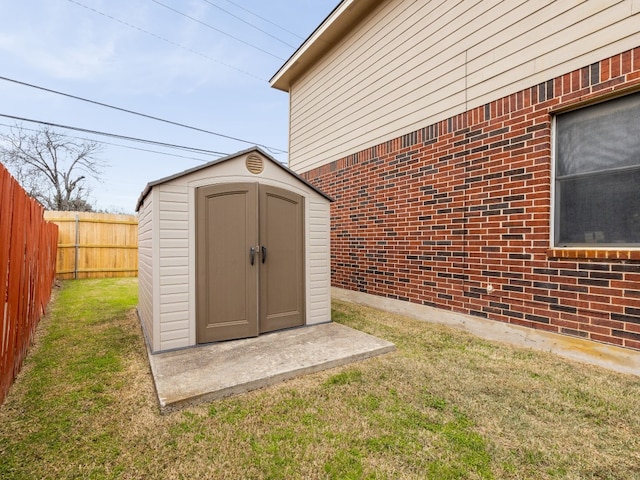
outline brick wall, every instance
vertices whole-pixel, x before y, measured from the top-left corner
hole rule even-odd
[[[636,48],[429,126],[302,174],[305,178],[336,199],[331,208],[331,253],[333,286],[413,302],[496,320],[640,349],[640,251],[589,251],[550,249],[551,193],[551,137],[552,113],[561,108],[593,100],[640,85],[640,48]],[[487,294],[488,283],[495,289]]]

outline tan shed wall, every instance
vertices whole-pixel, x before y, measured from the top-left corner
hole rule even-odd
[[[200,186],[225,183],[253,181],[286,189],[297,193],[305,197],[306,281],[306,324],[315,324],[330,321],[330,253],[329,202],[312,189],[301,183],[293,181],[290,175],[266,159],[264,172],[258,175],[251,175],[245,168],[245,156],[198,171],[153,187],[152,192],[158,193],[158,204],[154,207],[158,214],[159,255],[154,264],[160,289],[158,321],[153,326],[159,333],[159,343],[154,345],[154,352],[196,345],[195,307],[196,303],[195,274],[196,259],[195,252],[195,189]]]
[[[292,84],[290,91],[290,167],[297,172],[305,171],[481,105],[612,55],[640,45],[640,0],[604,1],[552,0],[481,0],[417,2],[386,0],[304,75]]]
[[[186,186],[174,184],[179,180],[175,180],[167,184],[163,184],[156,187],[159,195],[159,246],[158,273],[160,293],[159,318],[160,350],[172,349],[190,345],[189,341],[190,333],[196,326],[190,322],[189,309],[189,296],[190,290],[189,267],[190,257],[188,196],[189,190]]]
[[[138,245],[138,285],[139,289],[138,304],[138,311],[145,333],[148,337],[148,341],[152,342],[152,338],[149,337],[153,331],[153,260],[152,256],[153,252],[153,224],[152,220],[153,204],[153,196],[149,195],[139,211],[138,222],[139,220],[138,230],[139,234]]]
[[[306,290],[305,294],[306,304],[307,324],[315,324],[328,321],[331,317],[331,292],[330,277],[331,273],[330,262],[330,202],[313,199],[307,202],[305,215],[306,223],[306,263],[307,267],[306,278]]]

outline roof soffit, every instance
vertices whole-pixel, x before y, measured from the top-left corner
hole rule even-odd
[[[291,86],[300,75],[337,44],[367,15],[384,1],[378,0],[343,0],[293,54],[270,80],[270,85],[274,88],[284,91],[289,92]]]

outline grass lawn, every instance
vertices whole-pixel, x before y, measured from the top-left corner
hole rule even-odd
[[[640,479],[640,378],[566,361],[554,356],[480,340],[463,332],[345,303],[334,303],[333,319],[396,343],[397,352],[344,367],[306,376],[270,388],[160,416],[134,306],[137,301],[137,279],[65,281],[38,331],[36,342],[15,385],[0,410],[0,479],[120,478],[125,479],[315,479],[392,479],[401,478],[466,479],[499,478]]]

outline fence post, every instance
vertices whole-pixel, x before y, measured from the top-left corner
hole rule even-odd
[[[75,250],[74,273],[74,279],[77,279],[78,275],[79,250],[79,241],[80,237],[79,230],[79,216],[76,212],[75,217]]]

